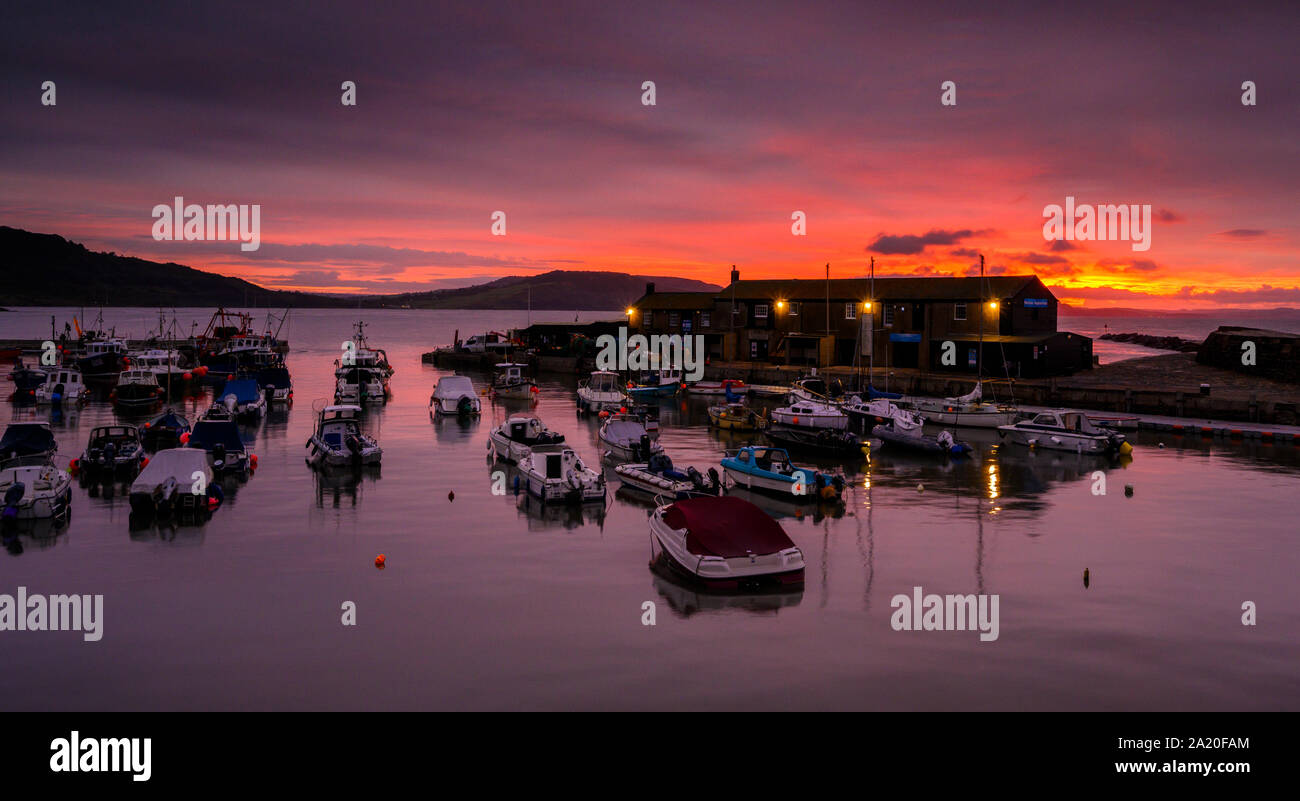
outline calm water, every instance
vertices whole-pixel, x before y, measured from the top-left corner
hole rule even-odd
[[[1139,333],[1157,336],[1174,336],[1197,341],[1202,340],[1221,325],[1246,326],[1292,332],[1300,331],[1300,312],[1283,312],[1233,313],[1229,315],[1193,315],[1138,317],[1072,316],[1063,310],[1059,317],[1058,328],[1094,337],[1094,351],[1103,365],[1126,359],[1155,355],[1167,352],[1129,343],[1102,340],[1098,338],[1105,333]]]
[[[0,686],[0,709],[1300,709],[1300,596],[1295,514],[1300,461],[1292,447],[1190,441],[1158,450],[1156,436],[1142,436],[1131,463],[1120,469],[1086,457],[1028,453],[983,440],[976,458],[951,464],[877,450],[869,462],[845,465],[852,486],[840,517],[764,501],[809,559],[804,591],[774,596],[702,596],[656,577],[649,569],[648,503],[618,493],[601,509],[574,514],[492,494],[486,431],[509,410],[489,405],[478,423],[431,422],[426,405],[439,371],[419,363],[419,353],[453,336],[524,323],[524,312],[366,311],[372,345],[386,348],[396,367],[393,401],[366,423],[386,449],[381,473],[325,483],[301,461],[312,424],[311,401],[332,392],[332,363],[356,313],[301,310],[286,327],[297,405],[245,432],[262,466],[204,526],[130,532],[126,497],[96,495],[74,485],[72,522],[59,534],[21,538],[22,553],[0,555],[0,592],[104,594],[104,639],[86,644],[78,633],[0,632],[0,647],[10,679]],[[890,599],[918,585],[938,594],[980,592],[1000,595],[1000,638],[980,643],[977,632],[894,632]],[[723,449],[741,443],[702,426],[704,402],[671,401],[662,406],[663,442],[678,465],[715,466]],[[596,423],[575,417],[572,379],[543,375],[538,413],[592,461],[596,455]],[[106,404],[55,420],[62,464],[80,452],[91,427],[116,419]],[[0,337],[44,335],[49,311],[0,313]],[[107,322],[140,335],[156,318],[149,311],[111,310]],[[4,405],[0,419],[50,419],[50,413]],[[358,626],[342,627],[340,605],[356,602]],[[1241,625],[1242,602],[1257,604],[1259,625]],[[645,600],[657,604],[657,626],[640,624]],[[1104,471],[1109,492],[1093,495],[1094,470]],[[573,319],[573,313],[539,313],[533,319]],[[179,319],[208,318],[201,310],[180,310]],[[388,569],[372,566],[381,551]]]

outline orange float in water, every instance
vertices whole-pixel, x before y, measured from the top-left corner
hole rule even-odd
[[[180,435],[179,440],[182,444],[186,444],[190,441],[190,436],[189,432],[185,432]]]
[[[374,562],[375,566],[379,569],[384,569],[386,565],[386,559],[385,555],[381,553],[376,557]]]

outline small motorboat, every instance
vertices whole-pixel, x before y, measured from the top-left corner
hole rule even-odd
[[[267,404],[291,404],[293,399],[293,387],[291,377],[288,370],[283,366],[274,365],[263,367],[258,370],[255,376],[256,383],[263,389]]]
[[[26,367],[20,358],[15,358],[14,367],[6,378],[14,384],[14,391],[10,398],[17,402],[26,402],[34,400],[36,389],[44,384],[46,380],[47,368],[41,366],[31,367]]]
[[[182,437],[191,430],[191,425],[187,418],[168,408],[160,414],[142,424],[139,430],[143,444],[148,450],[156,450],[162,448],[176,447],[182,444]]]
[[[195,423],[189,434],[185,447],[203,450],[210,456],[213,470],[217,475],[234,475],[246,478],[255,468],[255,457],[249,453],[234,419],[223,419],[213,416],[205,416]]]
[[[440,378],[430,399],[430,405],[436,416],[457,416],[468,417],[480,415],[481,402],[470,378],[458,374]]]
[[[335,402],[339,405],[358,405],[370,403],[383,403],[387,401],[389,393],[386,374],[378,367],[349,366],[336,369],[336,379]]]
[[[670,369],[644,370],[637,381],[628,383],[627,394],[635,399],[651,399],[663,397],[671,397],[677,394],[681,386],[682,378],[681,370]]]
[[[577,390],[577,407],[579,413],[585,412],[598,413],[602,411],[616,411],[626,407],[628,401],[617,374],[611,371],[598,371],[591,372],[590,378],[581,382]]]
[[[306,444],[306,461],[314,467],[358,466],[381,464],[382,450],[375,440],[361,432],[359,424],[361,408],[354,405],[329,405],[320,411],[314,433]]]
[[[810,401],[820,403],[828,403],[839,397],[844,392],[838,379],[834,379],[829,383],[815,374],[802,377],[796,380],[787,391],[788,402],[792,404],[802,401]]]
[[[525,364],[509,362],[495,364],[496,373],[491,389],[491,397],[506,400],[533,400],[538,393],[537,385],[534,380],[527,376],[524,371],[529,367]]]
[[[266,393],[256,380],[251,378],[238,378],[226,382],[218,395],[220,404],[225,406],[237,419],[254,421],[262,418],[266,410]]]
[[[531,451],[534,447],[564,443],[564,435],[548,430],[539,418],[531,415],[514,415],[489,433],[488,448],[495,454],[496,458],[511,462],[517,462]]]
[[[129,369],[120,373],[116,387],[110,393],[110,399],[116,406],[126,409],[137,409],[152,406],[159,403],[164,391],[158,384],[156,376],[152,371],[143,369]]]
[[[861,440],[857,434],[843,429],[819,428],[797,428],[781,425],[773,425],[764,432],[773,443],[784,448],[836,455],[857,457],[869,455],[869,443]]]
[[[771,416],[772,423],[794,428],[817,429],[834,429],[843,430],[848,428],[848,416],[836,405],[816,401],[800,400],[789,406],[773,410]]]
[[[605,478],[603,474],[585,466],[572,447],[565,444],[553,444],[534,447],[518,461],[519,474],[524,478],[528,493],[547,503],[555,502],[572,503],[603,502],[606,494]]]
[[[778,523],[752,503],[734,496],[684,498],[658,508],[651,514],[652,564],[665,563],[675,572],[714,589],[750,590],[766,586],[779,587],[803,584],[805,563],[803,554]]]
[[[800,468],[791,463],[788,453],[783,447],[744,446],[734,454],[721,459],[721,464],[727,477],[738,485],[751,490],[766,492],[797,500],[832,499],[841,495],[845,482],[841,476],[825,474],[810,468]]]
[[[9,467],[0,471],[0,519],[7,523],[15,520],[56,519],[66,518],[69,512],[72,480],[68,473],[50,464]]]
[[[75,404],[87,402],[90,397],[90,390],[85,386],[81,373],[74,368],[62,367],[52,367],[45,374],[45,381],[34,390],[34,400],[39,405],[61,406],[67,404]]]
[[[612,458],[621,460],[644,461],[653,453],[663,453],[663,446],[647,432],[643,419],[639,415],[628,413],[616,413],[609,416],[600,427],[598,438],[601,445]]]
[[[10,423],[0,438],[0,469],[20,466],[52,464],[58,445],[48,423],[31,423]]]
[[[80,458],[74,462],[75,468],[80,475],[90,481],[100,480],[111,481],[119,476],[134,476],[147,459],[139,432],[135,427],[123,425],[109,425],[92,428],[87,445]]]
[[[747,431],[758,431],[767,427],[768,421],[765,416],[747,405],[739,403],[731,403],[723,405],[710,406],[707,411],[711,425],[724,430]]]
[[[899,403],[916,411],[924,416],[929,422],[941,425],[987,428],[995,428],[1014,423],[1019,416],[1019,410],[1012,406],[987,402],[982,400],[982,383],[977,382],[975,388],[967,395],[942,399],[926,398],[906,398]]]
[[[913,419],[898,417],[889,422],[875,425],[871,431],[871,436],[881,440],[888,448],[899,447],[922,452],[941,453],[950,456],[964,456],[972,452],[970,444],[956,440],[950,431],[944,430],[932,435],[924,432],[922,423]]]
[[[739,396],[743,396],[748,392],[744,381],[740,379],[725,379],[720,381],[699,381],[687,383],[685,390],[687,394],[695,396],[723,396],[729,393]]]
[[[1119,432],[1097,428],[1084,412],[1067,410],[1054,410],[1039,413],[1031,419],[998,427],[999,436],[1016,444],[1030,447],[1070,452],[1115,455],[1129,455],[1133,448]]]
[[[166,518],[182,512],[205,512],[217,508],[224,496],[218,482],[214,481],[214,475],[208,454],[203,450],[189,447],[164,450],[157,452],[132,483],[130,489],[130,504],[133,515],[146,519],[155,517]]]
[[[624,486],[671,498],[684,498],[699,494],[721,494],[723,482],[715,467],[709,469],[707,478],[694,467],[688,467],[684,472],[674,468],[671,460],[666,453],[660,452],[650,455],[648,462],[633,464],[619,464],[613,469]]]

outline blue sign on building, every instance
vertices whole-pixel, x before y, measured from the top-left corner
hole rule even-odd
[[[896,342],[917,343],[921,342],[921,334],[917,333],[913,334],[909,333],[891,333],[889,337],[891,342]]]
[[[1024,301],[1024,306],[1028,308],[1045,308],[1049,306],[1049,303],[1047,299],[1032,298],[1026,298]]]

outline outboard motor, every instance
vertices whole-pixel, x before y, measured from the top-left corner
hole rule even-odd
[[[711,486],[716,494],[722,487],[722,481],[716,468],[710,467],[707,472],[710,480]]]
[[[647,434],[642,434],[640,438],[638,446],[633,448],[633,456],[639,459],[643,458],[648,459],[651,453],[651,447],[650,436]]]
[[[474,399],[467,396],[462,396],[457,403],[457,411],[459,415],[467,415],[472,414]]]
[[[99,461],[100,466],[110,471],[115,466],[116,454],[116,445],[110,440],[102,447]]]
[[[4,496],[4,505],[3,510],[0,515],[4,523],[8,524],[17,519],[17,505],[21,500],[25,493],[26,487],[24,482],[15,482],[6,492]]]
[[[345,440],[345,444],[351,455],[354,463],[359,463],[362,455],[362,443],[359,437],[354,434],[349,434]]]
[[[64,397],[65,391],[65,385],[62,383],[58,383],[54,388],[51,399],[53,405],[59,405]]]
[[[223,469],[226,455],[226,449],[223,443],[218,443],[213,446],[212,455],[215,469]]]
[[[697,491],[703,491],[707,488],[703,477],[700,473],[694,466],[687,467],[687,474],[692,483]]]
[[[225,407],[232,415],[236,412],[237,404],[237,397],[232,393],[223,398],[222,403]]]
[[[842,382],[837,378],[833,378],[828,385],[829,397],[836,398],[843,394],[843,387]]]

